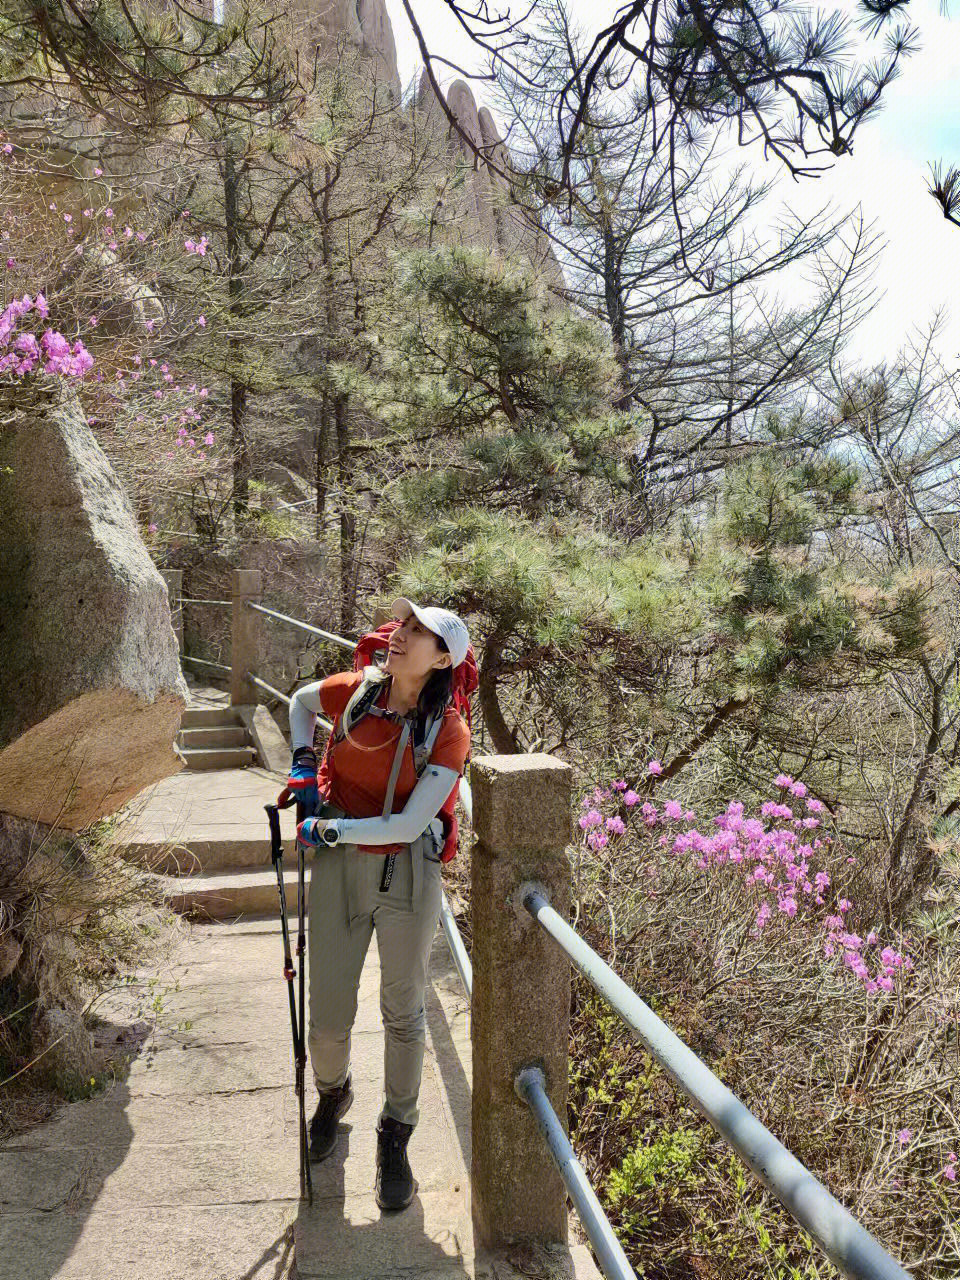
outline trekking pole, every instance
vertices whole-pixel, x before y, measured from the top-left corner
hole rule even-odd
[[[304,1002],[304,915],[303,911],[304,891],[304,858],[302,846],[298,840],[298,921],[297,954],[299,961],[299,990],[300,1002],[299,1015],[292,981],[296,975],[291,950],[282,862],[283,856],[278,807],[273,803],[265,806],[270,826],[272,862],[277,874],[284,957],[283,964],[283,975],[287,983],[290,1008],[295,1067],[295,1086],[299,1107],[300,1187],[300,1196],[312,1205],[312,1181],[309,1167],[304,1088],[305,1066]]]
[[[298,861],[298,931],[297,942],[299,1001],[299,1052],[296,1062],[296,1084],[299,1102],[301,1198],[305,1184],[308,1202],[312,1206],[312,1181],[310,1172],[307,1125],[305,1107],[305,1077],[306,1055],[305,1024],[305,974],[306,968],[305,945],[305,847],[298,838],[296,842]],[[297,826],[305,817],[303,806],[298,803],[296,807]]]

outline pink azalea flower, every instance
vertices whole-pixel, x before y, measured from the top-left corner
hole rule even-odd
[[[69,213],[64,213],[63,218],[64,222],[68,224],[72,222],[72,215]]]
[[[211,447],[214,443],[214,435],[212,431],[208,431],[204,437],[204,444]]]
[[[200,327],[206,327],[206,321],[205,317],[202,313],[198,318],[197,322]]]
[[[640,802],[640,796],[635,790],[631,789],[623,794],[623,802],[625,806],[632,807]]]
[[[656,776],[662,774],[663,770],[662,763],[658,760],[651,760],[648,764],[648,772]]]
[[[8,155],[13,153],[13,147],[10,143],[6,143],[3,147],[3,153]]]
[[[949,1181],[954,1182],[957,1176],[956,1168],[954,1164],[950,1163],[945,1166],[941,1171],[941,1176]]]
[[[96,327],[99,323],[97,315],[91,315],[88,320],[89,325],[92,327]]]
[[[102,168],[98,167],[95,167],[94,172],[94,176],[102,176],[103,172]]]
[[[157,525],[154,523],[150,523],[148,526],[148,532],[152,534],[157,533]]]

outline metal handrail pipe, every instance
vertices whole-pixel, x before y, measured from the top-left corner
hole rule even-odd
[[[546,1094],[546,1080],[540,1067],[531,1066],[522,1069],[515,1078],[515,1091],[530,1108],[547,1143],[549,1151],[607,1280],[636,1280],[636,1276],[606,1216]]]
[[[351,650],[355,648],[356,642],[348,640],[342,637],[319,628],[251,601],[247,599],[246,604],[253,610],[295,626],[309,633],[338,644]]]
[[[203,599],[183,597],[181,595],[180,599],[181,603],[200,604],[205,604],[223,606],[232,606],[233,602],[232,600]]]
[[[445,891],[441,893],[440,922],[455,965],[468,998],[472,1002],[472,993],[473,981],[472,964],[449,904]]]
[[[288,707],[292,699],[287,695],[273,687],[254,674],[247,671],[247,679],[258,687],[283,701]]]
[[[287,695],[267,683],[253,673],[247,672],[247,679],[258,687],[283,701],[289,707],[292,699]],[[332,731],[333,726],[331,722],[325,718],[317,715],[317,723],[323,726],[328,732]]]
[[[228,673],[232,671],[231,667],[226,665],[186,654],[180,654],[181,661],[185,660],[215,668],[221,671]]]
[[[840,1203],[744,1105],[693,1052],[592,949],[535,888],[528,888],[523,896],[523,905],[640,1039],[650,1053],[759,1178],[816,1241],[847,1280],[912,1280],[906,1272]]]

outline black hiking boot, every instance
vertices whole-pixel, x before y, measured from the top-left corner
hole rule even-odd
[[[407,1158],[406,1149],[413,1126],[395,1120],[391,1117],[383,1117],[377,1127],[377,1151],[376,1200],[381,1209],[395,1210],[404,1208],[411,1202],[418,1188],[418,1183],[414,1178]]]
[[[317,1107],[309,1126],[310,1145],[309,1158],[311,1162],[318,1162],[329,1156],[336,1146],[338,1131],[338,1121],[348,1110],[353,1100],[351,1078],[349,1074],[340,1088],[320,1093]]]

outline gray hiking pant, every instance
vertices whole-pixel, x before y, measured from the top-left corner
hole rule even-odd
[[[438,844],[429,831],[397,854],[389,891],[380,891],[385,855],[358,852],[356,845],[344,844],[317,851],[310,872],[308,920],[309,994],[308,1042],[314,1078],[319,1091],[343,1085],[349,1070],[351,1031],[356,1015],[360,977],[372,932],[376,929],[381,971],[380,1004],[385,1035],[383,1116],[416,1126],[419,1118],[418,1099],[425,1042],[425,991],[430,950],[438,923],[441,899],[441,868]]]

